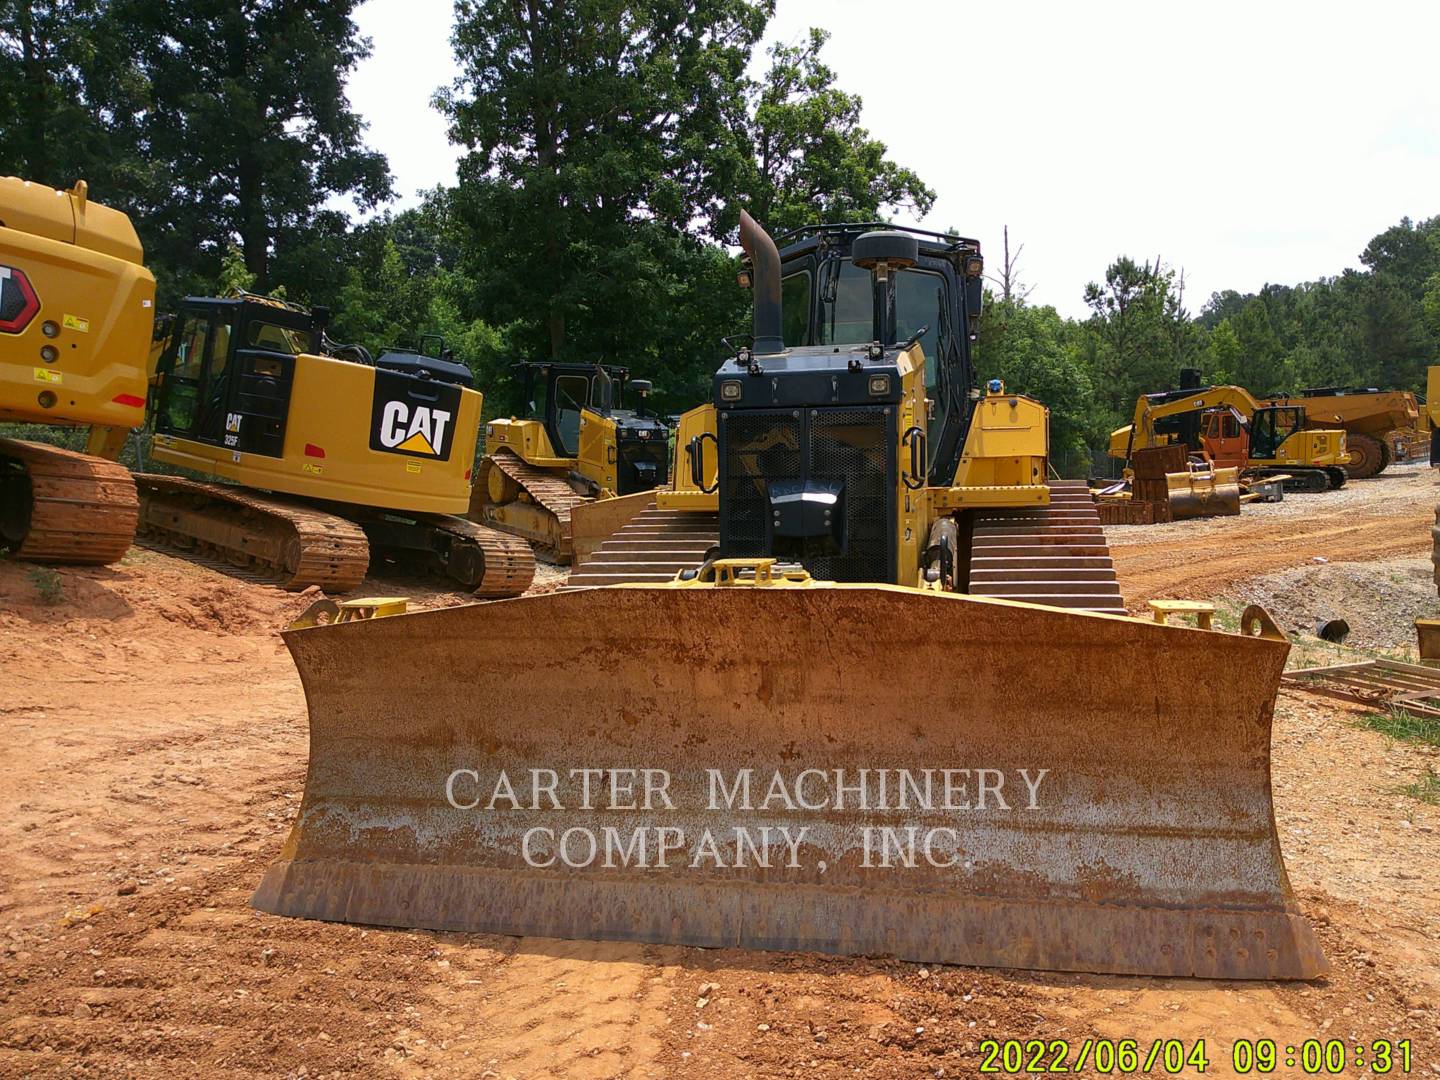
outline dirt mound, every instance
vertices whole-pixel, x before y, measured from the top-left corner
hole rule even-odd
[[[1225,594],[1239,605],[1258,603],[1265,607],[1284,631],[1314,636],[1317,620],[1337,618],[1349,623],[1350,631],[1343,644],[1365,650],[1408,650],[1415,642],[1414,620],[1440,613],[1432,566],[1428,559],[1411,558],[1374,563],[1320,563],[1267,575],[1237,585]]]

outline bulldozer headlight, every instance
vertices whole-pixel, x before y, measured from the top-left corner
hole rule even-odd
[[[965,275],[972,278],[981,276],[983,269],[983,259],[979,256],[970,256],[965,261]]]
[[[752,281],[751,272],[747,269],[742,269],[737,274],[737,282],[742,289],[750,289],[752,286]]]
[[[890,391],[890,377],[887,375],[872,375],[869,379],[869,393],[873,396],[882,396],[887,395]]]
[[[720,390],[720,395],[723,401],[737,401],[741,399],[743,392],[742,382],[736,380],[728,380],[721,383]]]

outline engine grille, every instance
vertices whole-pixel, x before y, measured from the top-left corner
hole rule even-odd
[[[895,440],[894,412],[881,409],[733,410],[720,417],[720,528],[722,553],[731,557],[753,557],[775,554],[769,534],[768,483],[776,481],[830,481],[844,484],[845,550],[839,554],[802,551],[801,560],[815,578],[839,581],[894,581],[895,572],[894,529]]]
[[[668,479],[668,448],[665,439],[621,441],[618,446],[617,494],[624,495],[664,485]],[[653,465],[653,469],[644,468],[646,464]]]

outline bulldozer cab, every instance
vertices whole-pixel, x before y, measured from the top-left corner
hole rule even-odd
[[[780,235],[782,339],[786,347],[831,347],[831,352],[866,343],[919,341],[925,358],[925,386],[934,406],[926,426],[934,475],[953,476],[973,400],[974,372],[970,353],[979,320],[983,288],[978,242],[951,235],[912,229],[902,231],[916,240],[914,264],[898,269],[883,283],[877,283],[870,269],[856,263],[853,250],[856,239],[874,231],[895,228],[880,222],[807,227]]]
[[[157,366],[160,387],[155,421],[157,433],[272,457],[282,456],[296,356],[321,352],[321,330],[312,314],[294,306],[248,298],[191,298],[185,300]]]
[[[668,426],[649,414],[644,404],[652,385],[647,381],[631,379],[628,368],[598,364],[534,362],[518,364],[522,374],[522,389],[531,415],[542,423],[556,457],[576,459],[576,470],[585,478],[622,495],[649,490],[665,482],[668,474]],[[637,407],[626,409],[626,390],[636,393]]]
[[[622,408],[624,388],[629,378],[628,369],[595,364],[536,362],[518,364],[522,377],[522,394],[532,417],[541,420],[557,456],[574,458],[578,455],[582,413],[589,410],[603,416]]]

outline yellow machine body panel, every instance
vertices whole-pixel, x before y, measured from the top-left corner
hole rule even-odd
[[[1340,428],[1346,431],[1380,435],[1395,429],[1415,428],[1420,422],[1421,409],[1414,394],[1408,391],[1387,391],[1378,393],[1358,392],[1276,398],[1270,403],[1280,405],[1296,405],[1305,408],[1307,423],[1324,428]]]
[[[459,407],[455,416],[425,415],[376,400],[376,367],[303,353],[295,357],[294,379],[281,456],[275,457],[157,432],[152,452],[156,460],[229,479],[248,487],[371,507],[418,512],[464,514],[470,501],[470,483],[483,404],[480,392],[459,386]],[[443,460],[435,453],[435,444],[450,440],[448,457]],[[384,450],[373,449],[372,435],[395,445]]]
[[[672,510],[718,511],[718,456],[715,449],[718,428],[716,410],[714,404],[706,404],[689,410],[680,416],[675,435],[676,452],[672,484],[656,492],[656,507]],[[700,453],[700,485],[696,485],[696,475],[692,460],[696,453]]]
[[[950,509],[1048,505],[1050,496],[1046,480],[1049,438],[1049,410],[1039,402],[1019,394],[1006,393],[1003,385],[977,402],[953,485],[932,490],[931,501],[934,509]]]
[[[0,420],[57,424],[102,425],[126,430],[143,425],[149,370],[147,365],[154,322],[155,280],[142,263],[142,246],[126,215],[89,201],[83,182],[67,192],[9,177],[0,179]]]
[[[568,469],[574,466],[575,458],[557,455],[543,423],[540,419],[512,418],[496,418],[485,425],[486,452],[491,453],[502,447],[511,450],[526,463],[535,467],[551,469],[558,468]]]
[[[613,497],[618,488],[617,425],[611,418],[586,409],[581,411],[579,432],[578,455],[574,467],[584,477],[600,487],[600,497]]]
[[[1348,459],[1346,447],[1346,433],[1342,430],[1327,430],[1305,429],[1286,438],[1272,458],[1265,459],[1251,458],[1251,463],[1271,466],[1308,465],[1322,466],[1341,465]]]

